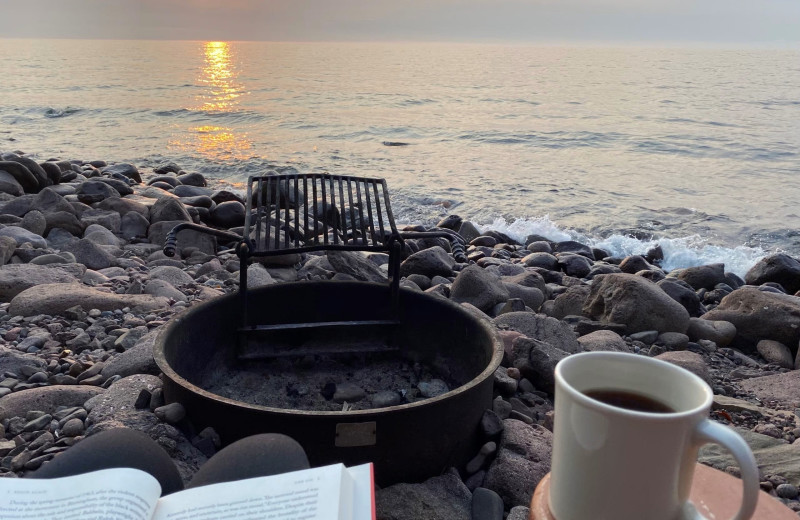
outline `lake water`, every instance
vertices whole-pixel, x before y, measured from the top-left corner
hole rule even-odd
[[[450,212],[519,237],[536,232],[554,239],[577,237],[621,254],[642,252],[657,242],[665,248],[668,268],[720,261],[741,275],[758,257],[778,249],[800,256],[800,183],[800,51],[759,49],[621,48],[446,44],[290,43],[65,40],[0,40],[0,150],[23,150],[35,158],[100,159],[150,166],[168,158],[186,169],[240,186],[247,176],[289,166],[301,171],[386,177],[395,213],[401,222],[432,223]]]

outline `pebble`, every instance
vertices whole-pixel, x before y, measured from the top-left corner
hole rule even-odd
[[[489,489],[480,487],[474,490],[471,505],[471,520],[503,520],[504,510],[504,506],[503,501],[497,493]]]
[[[153,412],[159,420],[163,421],[169,424],[178,424],[186,415],[186,409],[179,403],[175,402],[154,409]]]
[[[62,434],[68,437],[75,437],[83,434],[85,430],[84,422],[78,418],[72,418],[67,421],[62,428],[61,431]]]
[[[778,497],[792,500],[796,498],[800,495],[800,492],[797,487],[793,485],[788,483],[784,483],[777,486],[775,490]]]

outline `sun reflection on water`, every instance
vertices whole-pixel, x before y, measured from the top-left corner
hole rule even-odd
[[[227,114],[236,114],[240,109],[240,101],[248,94],[243,84],[238,81],[239,72],[231,45],[227,42],[204,42],[201,48],[204,60],[197,79],[197,84],[204,87],[201,93],[196,96],[194,105],[189,110],[201,112],[207,116],[223,117]],[[179,138],[170,141],[170,146],[193,151],[209,159],[218,160],[245,159],[254,157],[253,142],[248,138],[247,133],[235,128],[218,124],[203,124],[188,128],[186,133]]]

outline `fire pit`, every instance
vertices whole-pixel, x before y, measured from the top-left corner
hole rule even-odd
[[[211,393],[203,387],[218,370],[234,368],[246,363],[237,356],[237,325],[240,319],[236,295],[221,297],[193,308],[167,325],[156,341],[155,354],[158,365],[164,374],[164,392],[167,402],[180,401],[197,427],[214,426],[225,444],[254,433],[277,432],[290,435],[304,446],[314,466],[342,461],[349,465],[371,461],[375,463],[376,478],[381,486],[402,481],[419,481],[438,474],[450,466],[462,466],[480,447],[479,425],[482,414],[492,403],[493,374],[502,359],[502,345],[492,326],[448,300],[400,288],[398,325],[358,333],[382,337],[385,344],[395,346],[397,357],[446,369],[451,379],[463,383],[445,394],[411,403],[376,409],[341,411],[293,410],[242,402]],[[390,287],[379,284],[356,282],[302,282],[270,286],[249,291],[250,306],[274,324],[299,323],[311,315],[319,321],[378,320],[391,311]],[[292,333],[313,337],[314,328]]]
[[[220,297],[193,308],[164,327],[155,344],[155,359],[163,373],[165,400],[181,402],[196,427],[213,426],[226,444],[254,433],[273,432],[288,434],[303,445],[313,466],[342,461],[349,465],[374,461],[376,481],[382,486],[401,481],[419,481],[466,462],[480,446],[479,422],[493,398],[493,374],[502,359],[503,348],[493,325],[447,299],[399,288],[400,259],[406,238],[449,239],[454,258],[466,263],[463,238],[451,230],[397,232],[384,180],[321,174],[252,176],[248,182],[246,218],[242,236],[189,223],[178,225],[169,235],[163,252],[173,255],[179,230],[191,228],[234,243],[241,261],[239,294]],[[308,281],[247,289],[247,263],[254,258],[325,250],[388,252],[389,285],[361,282]],[[402,400],[372,400],[372,408],[363,406],[359,395],[351,398],[357,410],[344,403],[337,411],[329,402],[344,375],[366,387],[371,374],[395,381],[390,366],[413,367],[415,379],[424,374],[445,392],[423,392],[423,382],[413,381],[384,390],[402,395]],[[322,405],[306,402],[298,409],[300,396],[323,396]],[[337,364],[339,373],[313,374],[315,367],[327,369]],[[261,384],[276,380],[278,385]]]

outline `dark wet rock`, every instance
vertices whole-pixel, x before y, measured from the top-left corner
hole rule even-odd
[[[212,216],[213,212],[217,205],[209,196],[197,196],[195,197],[183,197],[179,199],[184,205],[193,206],[197,208],[209,208],[209,215]],[[234,227],[243,225],[244,219],[242,214],[242,220],[229,226],[220,226],[225,227]]]
[[[746,273],[745,278],[746,283],[752,285],[760,285],[769,282],[774,282],[779,284],[786,289],[787,293],[794,293],[800,290],[800,262],[797,260],[783,253],[778,253],[764,258],[759,261]]]
[[[177,424],[186,417],[186,409],[179,402],[173,402],[160,407],[155,408],[153,412],[159,420],[163,421],[169,424]]]
[[[4,171],[13,177],[16,182],[22,187],[25,193],[37,193],[40,189],[40,185],[37,179],[29,169],[23,165],[17,162],[6,160],[0,160],[0,171]]]
[[[736,327],[737,333],[734,344],[746,348],[754,348],[759,340],[770,339],[796,349],[800,338],[800,298],[783,294],[769,293],[750,286],[745,286],[724,297],[716,308],[703,315],[702,319],[728,321]]]
[[[175,162],[169,161],[164,162],[160,163],[155,167],[153,168],[153,172],[158,175],[162,175],[170,173],[178,174],[181,170],[179,166]]]
[[[574,353],[580,351],[580,346],[571,327],[566,323],[542,314],[536,314],[529,312],[511,312],[495,318],[494,322],[502,329],[509,329],[517,331],[530,338],[545,342],[559,349],[569,353]]]
[[[706,309],[694,289],[687,283],[683,281],[668,277],[656,283],[660,288],[673,299],[682,305],[692,317],[697,317],[705,313]]]
[[[327,251],[327,258],[331,266],[339,273],[347,274],[358,280],[376,282],[385,282],[387,278],[386,274],[372,262],[367,259],[364,255],[358,252],[336,251]]]
[[[9,194],[15,196],[19,196],[24,194],[24,190],[21,184],[16,179],[14,176],[4,170],[0,166],[0,192]]]
[[[134,211],[130,211],[122,216],[120,224],[120,233],[123,238],[127,240],[137,237],[145,237],[150,223],[144,216]]]
[[[219,203],[210,213],[212,224],[220,227],[229,228],[243,225],[245,217],[245,208],[243,204],[237,201]]]
[[[447,277],[452,275],[455,261],[451,255],[446,252],[443,248],[436,246],[416,252],[408,257],[401,263],[400,270],[400,276],[408,276],[414,274],[419,274],[431,278],[437,275]]]
[[[140,173],[137,168],[133,165],[125,163],[121,163],[101,168],[101,172],[105,174],[112,175],[118,174],[128,178],[132,179],[138,183],[142,183],[142,179]]]
[[[684,333],[689,326],[689,315],[685,308],[671,298],[654,283],[634,275],[619,273],[599,276],[595,279],[582,313],[605,323],[625,323],[629,332],[656,330],[663,332],[671,331]]]
[[[569,240],[571,241],[562,241],[554,244],[554,251],[557,253],[572,253],[584,256],[591,260],[595,260],[592,249],[588,246],[579,242]]]
[[[194,172],[186,173],[178,176],[178,180],[184,185],[194,186],[199,187],[203,187],[207,186],[207,182],[205,178],[202,174]]]
[[[470,518],[472,495],[455,470],[451,470],[443,475],[431,478],[422,483],[416,484],[399,483],[376,491],[376,517],[385,520],[466,520]]]
[[[592,261],[585,256],[578,254],[562,254],[557,255],[558,264],[565,274],[579,278],[582,278],[586,276],[590,273],[592,266]]]
[[[463,223],[463,219],[457,215],[452,214],[445,217],[437,223],[436,227],[450,229],[457,232],[461,227]]]
[[[219,204],[225,202],[236,201],[240,202],[244,204],[244,199],[237,194],[229,190],[222,189],[213,192],[210,198],[211,198],[214,203]]]
[[[100,177],[92,179],[95,181],[104,183],[111,187],[121,196],[131,195],[134,193],[128,182],[114,178]],[[114,196],[113,194],[110,196]]]
[[[151,186],[157,183],[160,184],[167,184],[173,187],[177,186],[182,183],[175,176],[167,175],[157,175],[149,179],[147,183],[148,186]]]
[[[503,286],[507,289],[511,299],[518,299],[522,301],[524,305],[535,311],[539,309],[542,304],[545,300],[545,297],[540,289],[520,285],[512,283],[503,282]],[[524,308],[517,310],[525,310]]]
[[[621,272],[630,274],[634,274],[640,271],[653,269],[653,267],[645,258],[639,255],[632,255],[623,259],[619,266]]]
[[[502,498],[506,508],[530,503],[533,492],[541,479],[550,471],[552,444],[552,432],[539,425],[529,425],[514,419],[506,419],[504,423],[504,430],[496,459],[489,468],[484,483],[485,487],[495,492]]]
[[[510,297],[507,290],[502,284],[499,279],[478,266],[470,265],[461,271],[457,276],[451,287],[451,299],[457,303],[468,303],[485,312],[489,312],[496,304],[504,302]]]
[[[82,236],[85,226],[73,212],[61,211],[54,212],[49,212],[45,214],[46,224],[45,236],[49,236],[50,232],[54,229],[62,229],[75,236]]]
[[[504,508],[503,501],[497,493],[488,489],[480,487],[474,490],[471,506],[472,510],[471,515],[472,520],[503,520]]]
[[[544,278],[538,273],[531,270],[524,270],[523,272],[511,275],[504,275],[501,271],[502,281],[527,287],[539,289],[545,296],[548,292]],[[517,266],[510,265],[507,267],[515,267]]]
[[[724,264],[719,263],[708,265],[678,269],[670,272],[668,276],[684,281],[696,290],[703,288],[709,289],[713,289],[715,285],[725,282]]]
[[[130,199],[125,199],[118,197],[110,197],[94,205],[98,209],[110,210],[116,212],[123,216],[129,212],[133,211],[148,219],[151,210],[145,205]]]
[[[552,253],[553,249],[550,242],[542,237],[535,235],[531,235],[526,238],[526,250],[530,252],[541,252]]]
[[[176,196],[181,197],[209,196],[214,192],[211,189],[203,187],[194,186],[190,185],[180,185],[175,187],[172,191]]]
[[[163,222],[185,221],[190,222],[192,220],[183,204],[177,199],[169,197],[162,197],[157,200],[150,209],[150,214],[149,219],[152,224]]]
[[[80,185],[77,190],[77,196],[79,201],[88,204],[99,202],[108,197],[120,197],[120,193],[110,185],[98,180],[88,180]]]

